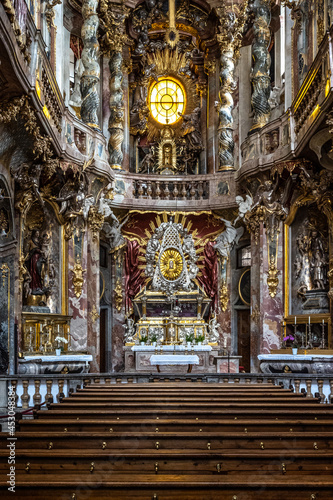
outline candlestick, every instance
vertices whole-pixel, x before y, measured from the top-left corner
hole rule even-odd
[[[58,323],[57,328],[59,334],[60,332],[60,326]]]
[[[296,324],[296,315],[294,319],[295,319],[295,326]]]
[[[309,326],[310,324],[310,315],[309,317]]]

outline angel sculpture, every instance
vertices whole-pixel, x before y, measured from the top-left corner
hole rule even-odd
[[[34,199],[38,199],[42,207],[44,207],[44,201],[41,196],[40,191],[40,179],[42,168],[42,164],[26,163],[22,163],[17,170],[11,169],[11,173],[16,181],[19,185],[21,190],[25,192],[31,191]]]
[[[117,218],[114,214],[112,209],[111,208],[112,200],[110,199],[105,197],[105,193],[103,191],[102,193],[99,202],[99,213],[100,213],[104,215],[104,219],[108,219],[109,217],[116,222],[118,222]]]
[[[239,219],[244,219],[246,213],[251,210],[252,204],[253,204],[253,200],[251,196],[247,194],[244,200],[242,196],[236,196],[235,200],[236,200],[237,203],[239,208],[238,211],[238,215],[234,222],[234,226]]]
[[[227,260],[229,257],[230,252],[235,244],[238,244],[239,241],[244,232],[244,227],[242,227],[235,229],[229,221],[222,218],[219,219],[225,224],[225,230],[218,236],[214,245],[215,249],[217,250],[221,257]]]
[[[219,333],[219,329],[220,325],[217,321],[216,314],[215,312],[213,316],[210,320],[209,323],[209,342],[210,342],[214,343],[219,341],[220,338]]]
[[[124,337],[125,343],[128,342],[132,342],[134,341],[135,331],[134,321],[132,318],[128,317],[127,319],[127,323],[125,326],[125,333]]]
[[[112,250],[114,251],[119,248],[125,244],[125,239],[122,234],[121,231],[122,228],[126,223],[129,217],[126,217],[122,224],[119,223],[118,219],[111,224],[107,222],[103,224],[103,229],[105,233],[107,238],[110,239],[110,245]]]
[[[83,213],[84,203],[88,189],[89,182],[86,170],[91,164],[93,160],[93,156],[87,161],[85,161],[81,172],[72,179],[68,179],[64,186],[60,190],[59,194],[55,201],[61,202],[59,213],[73,216],[74,215],[80,215]],[[89,212],[90,205],[88,209]]]
[[[187,115],[179,114],[183,118],[183,122],[181,126],[181,132],[186,141],[187,145],[190,150],[202,150],[203,146],[201,134],[200,129],[200,117],[201,109],[198,107],[193,110],[193,112]]]

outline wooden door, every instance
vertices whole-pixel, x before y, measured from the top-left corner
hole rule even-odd
[[[238,355],[242,356],[242,359],[240,361],[240,365],[244,367],[245,372],[250,372],[250,309],[244,310],[237,310],[238,324]]]

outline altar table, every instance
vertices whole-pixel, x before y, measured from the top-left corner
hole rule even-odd
[[[192,369],[192,365],[199,365],[199,357],[196,355],[182,355],[176,354],[178,355],[166,354],[160,354],[156,355],[152,355],[150,359],[150,365],[156,365],[158,373],[160,370],[159,365],[188,365],[188,373],[190,373]]]

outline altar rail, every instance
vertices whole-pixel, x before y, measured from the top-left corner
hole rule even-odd
[[[122,374],[72,374],[55,376],[43,375],[34,376],[23,375],[0,376],[0,406],[2,415],[6,415],[8,387],[12,386],[16,394],[16,408],[22,410],[35,407],[50,399],[57,401],[87,384],[96,383],[111,385],[124,383],[129,384],[163,382],[196,382],[230,384],[242,384],[246,385],[259,383],[271,383],[275,385],[281,385],[285,388],[290,388],[297,394],[303,392],[307,398],[320,397],[322,403],[333,404],[333,374],[327,375],[301,374],[250,374],[246,373],[234,374],[218,374],[196,375],[188,374],[184,375],[160,374],[149,375],[141,374]]]

